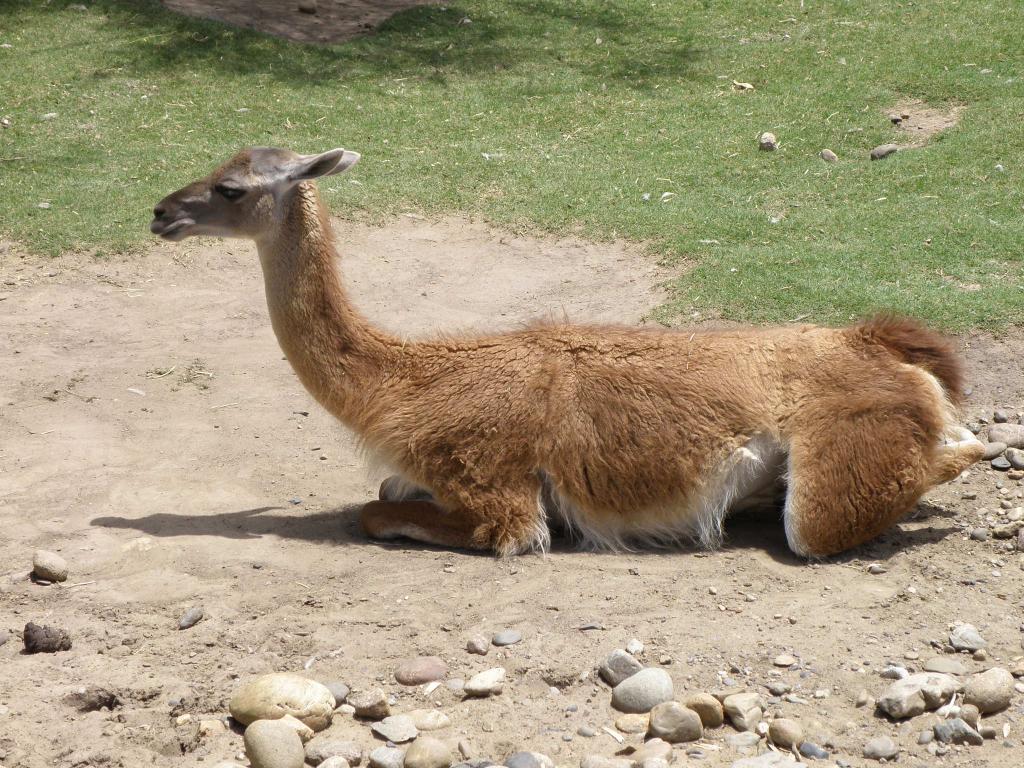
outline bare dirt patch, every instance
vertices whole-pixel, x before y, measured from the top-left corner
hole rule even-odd
[[[161,0],[170,9],[191,16],[216,20],[298,42],[321,44],[337,43],[371,31],[395,13],[429,3],[416,0],[316,0],[316,14],[305,13],[299,10],[300,0]]]
[[[441,738],[468,741],[476,755],[501,760],[516,749],[538,749],[568,767],[587,754],[611,755],[640,741],[636,735],[619,744],[601,728],[614,722],[608,689],[593,676],[594,665],[633,636],[645,641],[644,662],[670,671],[678,694],[736,684],[760,691],[772,679],[791,684],[797,697],[769,708],[801,722],[809,737],[858,766],[863,743],[872,736],[891,735],[919,765],[935,761],[916,740],[922,719],[898,727],[853,704],[861,688],[877,693],[889,683],[877,674],[891,660],[917,668],[934,650],[955,618],[974,623],[990,643],[988,662],[962,657],[971,670],[1012,663],[1021,653],[1021,559],[1001,541],[969,541],[965,530],[997,518],[1000,498],[1022,505],[1020,484],[984,469],[934,492],[914,517],[870,545],[839,559],[809,565],[788,555],[781,523],[773,514],[731,521],[726,549],[713,553],[679,551],[616,555],[580,553],[559,545],[552,554],[504,560],[398,542],[381,546],[359,535],[354,510],[377,491],[350,437],[317,407],[295,379],[270,330],[257,260],[250,245],[232,241],[159,245],[142,257],[121,262],[0,256],[0,331],[0,630],[11,636],[0,648],[0,760],[6,768],[93,766],[210,766],[241,751],[241,736],[231,731],[198,737],[197,719],[222,717],[241,679],[270,671],[296,671],[362,688],[380,684],[397,697],[396,712],[439,705],[453,721]],[[637,323],[660,299],[657,270],[634,247],[512,236],[460,219],[431,223],[404,216],[383,228],[338,221],[345,275],[355,299],[375,322],[406,333],[516,325],[540,314]],[[962,340],[972,378],[971,416],[1024,404],[1024,342],[976,336]],[[416,654],[441,655],[457,678],[500,664],[509,670],[503,696],[466,701],[444,686],[430,693],[393,683],[396,663]],[[1023,697],[1016,693],[1010,710],[987,720],[1000,729],[1009,724],[1011,748],[992,741],[951,758],[956,765],[1019,766]],[[19,634],[29,620],[68,629],[74,647],[58,655],[22,655]],[[26,579],[34,548],[57,550],[71,565],[66,585],[43,587]],[[524,641],[481,658],[465,653],[466,638],[507,627],[523,632]],[[703,765],[729,765],[737,757],[723,728],[708,732]],[[117,697],[116,710],[79,711],[73,693],[99,687]],[[366,725],[340,715],[334,728],[368,749],[379,745]],[[176,620],[195,603],[205,606],[206,619],[181,632]],[[801,667],[780,672],[771,661],[783,651],[799,658]],[[868,562],[884,563],[886,574],[867,574]],[[576,733],[583,726],[598,730],[592,739]]]
[[[909,147],[922,147],[938,134],[956,126],[965,107],[961,105],[954,105],[943,108],[935,108],[919,100],[908,100],[897,104],[886,112],[888,116],[901,118],[893,127],[907,137],[902,142]]]

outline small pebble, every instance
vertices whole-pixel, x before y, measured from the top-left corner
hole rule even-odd
[[[899,751],[898,747],[892,739],[886,736],[872,738],[865,745],[863,751],[864,757],[876,760],[891,760],[898,755]]]
[[[204,618],[204,609],[200,606],[193,606],[187,610],[185,614],[179,619],[178,626],[179,630],[184,630],[194,626]]]
[[[826,760],[829,756],[828,751],[814,743],[809,741],[804,741],[799,746],[798,750],[801,756],[809,759],[818,760]]]
[[[372,724],[371,729],[374,733],[387,741],[398,744],[415,739],[418,735],[418,731],[412,719],[405,715],[392,715]]]
[[[989,529],[982,527],[977,527],[972,529],[971,530],[969,536],[971,540],[978,541],[986,541],[989,536]]]
[[[490,643],[484,636],[477,635],[470,638],[467,642],[466,649],[469,653],[482,656],[486,656],[490,649]]]
[[[778,143],[775,135],[770,132],[763,132],[759,138],[759,149],[763,151],[774,151],[778,149]]]
[[[799,662],[797,658],[789,654],[783,654],[777,655],[773,661],[774,666],[789,668]]]
[[[1004,472],[1013,468],[1008,459],[1002,456],[998,456],[990,462],[991,468],[997,471]]]
[[[501,647],[513,645],[518,643],[522,640],[522,636],[520,632],[510,629],[506,629],[495,634],[492,638],[492,643],[497,647]]]
[[[465,685],[465,692],[468,696],[475,697],[487,697],[496,694],[501,693],[506,672],[504,668],[497,667],[475,674]]]
[[[442,659],[436,656],[424,656],[406,660],[399,664],[394,673],[395,681],[402,685],[409,686],[415,686],[439,680],[445,677],[448,672],[448,666]]]
[[[824,149],[819,153],[819,157],[826,162],[830,163],[834,163],[838,161],[838,157],[832,150],[828,149]]]

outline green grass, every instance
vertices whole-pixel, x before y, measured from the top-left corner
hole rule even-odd
[[[373,216],[413,209],[429,214],[466,210],[507,226],[641,240],[678,272],[662,320],[684,319],[692,313],[760,322],[797,318],[836,323],[886,307],[920,316],[951,330],[1024,324],[1024,4],[1016,0],[805,0],[733,0],[474,0],[402,12],[371,36],[333,47],[305,46],[171,14],[154,2],[95,0],[83,12],[62,1],[0,0],[0,71],[0,113],[14,123],[0,132],[0,232],[36,251],[58,254],[70,248],[122,252],[145,242],[153,202],[245,145],[285,145],[307,153],[341,145],[364,153],[356,172],[325,185],[333,210]],[[923,147],[869,163],[870,147],[900,138],[884,117],[889,106],[909,97],[940,107],[965,105],[960,124]],[[780,138],[779,152],[758,152],[756,137],[769,129]],[[816,157],[823,146],[838,152],[842,162],[829,166]],[[731,80],[754,83],[754,92],[736,92]]]

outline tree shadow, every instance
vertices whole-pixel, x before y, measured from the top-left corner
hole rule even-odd
[[[696,54],[689,29],[641,15],[625,0],[602,3],[549,0],[513,0],[505,4],[501,13],[484,13],[471,18],[457,6],[423,5],[398,12],[369,33],[340,44],[326,46],[296,43],[223,23],[174,13],[153,0],[94,0],[88,11],[98,15],[92,22],[114,27],[126,40],[105,52],[105,65],[91,76],[145,76],[157,72],[213,70],[226,74],[282,81],[293,86],[344,83],[347,77],[373,75],[421,75],[435,78],[516,68],[543,78],[549,71],[573,72],[587,79],[618,81],[643,89],[648,78],[687,75]],[[71,0],[53,0],[49,12],[68,12]],[[25,2],[16,4],[8,22],[16,29],[18,6]],[[45,53],[45,46],[33,50]]]

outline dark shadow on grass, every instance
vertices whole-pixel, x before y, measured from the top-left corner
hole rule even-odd
[[[594,82],[645,89],[651,79],[686,76],[695,57],[690,30],[637,13],[627,2],[572,2],[568,0],[511,0],[494,12],[475,15],[468,24],[469,12],[456,6],[422,6],[399,12],[368,34],[338,45],[323,46],[295,43],[218,22],[196,19],[169,11],[153,0],[95,0],[88,10],[119,31],[123,41],[104,50],[104,66],[93,71],[92,76],[150,76],[158,72],[216,70],[228,75],[268,78],[295,86],[345,82],[350,76],[417,76],[443,79],[448,75],[487,73],[516,68],[529,72],[569,71]],[[47,12],[72,14],[69,0],[54,0]],[[18,7],[29,8],[28,2],[15,2],[7,21],[16,28]]]

